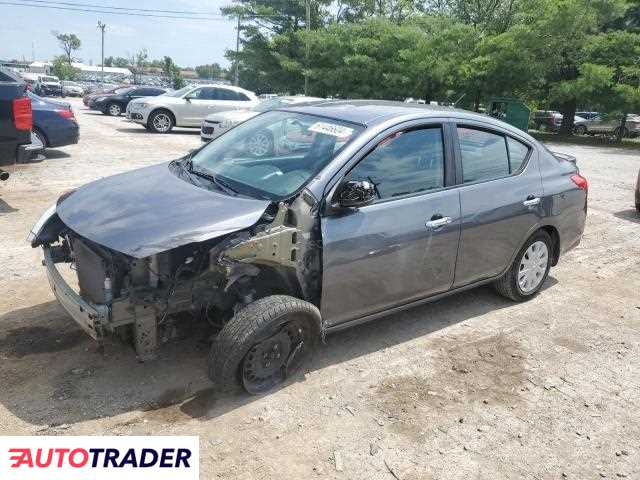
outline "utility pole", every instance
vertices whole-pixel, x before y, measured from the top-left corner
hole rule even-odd
[[[309,58],[309,35],[311,24],[310,26],[311,20],[311,0],[306,0],[306,28],[307,32],[306,47],[306,61],[304,77],[305,82],[304,83],[304,95],[307,96],[308,92],[308,80]]]
[[[238,54],[239,56],[240,34],[240,27],[241,17],[238,13],[237,19],[236,52],[235,70],[234,75],[234,85],[238,87],[239,81],[239,59]]]
[[[104,85],[104,37],[106,25],[99,20],[97,26],[97,28],[101,30],[101,81]]]

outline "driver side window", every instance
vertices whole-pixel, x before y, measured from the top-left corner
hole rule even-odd
[[[444,146],[442,130],[439,126],[398,132],[392,135],[381,142],[347,174],[346,180],[367,180],[376,186],[377,194],[380,199],[385,199],[418,193],[444,187]]]

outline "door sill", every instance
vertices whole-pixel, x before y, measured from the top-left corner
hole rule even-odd
[[[501,276],[497,276],[482,280],[437,294],[394,307],[378,312],[342,322],[325,328],[325,333],[332,333],[381,318],[386,316],[412,308],[439,300],[443,298],[493,282]]]

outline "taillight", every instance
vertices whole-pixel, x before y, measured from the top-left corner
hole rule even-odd
[[[56,109],[55,111],[62,117],[68,119],[75,119],[73,111],[70,109]]]
[[[32,107],[30,98],[26,97],[22,97],[13,100],[13,111],[15,128],[18,130],[31,130],[32,126]]]
[[[588,191],[588,183],[587,179],[579,174],[575,174],[570,177],[574,184],[575,184],[581,189],[585,191]]]

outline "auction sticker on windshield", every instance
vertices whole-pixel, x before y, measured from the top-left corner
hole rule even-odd
[[[316,122],[308,128],[309,131],[322,134],[329,135],[342,138],[348,137],[353,133],[354,129],[342,125],[325,122]]]
[[[199,480],[199,441],[197,436],[1,436],[0,441],[0,479],[13,480],[136,480],[143,478],[157,480]]]

